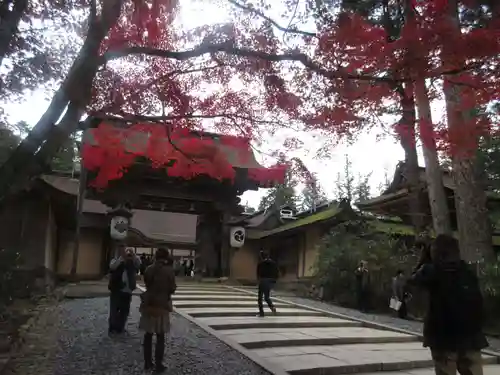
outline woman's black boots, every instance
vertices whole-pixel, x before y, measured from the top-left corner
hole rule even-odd
[[[144,360],[144,364],[145,370],[149,370],[153,368],[152,353],[152,333],[145,333],[144,335],[143,348]]]
[[[163,364],[164,353],[165,349],[165,334],[156,334],[155,356],[155,372],[160,373],[165,372],[166,368]]]

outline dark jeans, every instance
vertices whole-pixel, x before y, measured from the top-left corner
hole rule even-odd
[[[405,300],[403,299],[399,310],[398,311],[398,317],[402,319],[406,319],[407,317],[407,305]]]
[[[258,301],[259,315],[264,316],[263,302],[263,298],[265,300],[270,309],[274,312],[274,306],[270,297],[270,293],[275,283],[275,281],[271,279],[262,279],[259,281],[258,290]]]
[[[356,292],[357,296],[357,301],[358,309],[363,312],[369,311],[368,310],[370,306],[370,303],[369,299],[370,297],[368,288],[364,287],[358,287]]]
[[[111,292],[110,297],[109,329],[109,332],[115,332],[120,333],[124,331],[130,310],[130,306],[131,302],[132,294],[123,292]]]
[[[153,333],[144,333],[144,340],[143,344],[144,354],[145,368],[147,369],[152,368],[153,363],[152,360],[152,345]],[[157,368],[161,367],[163,363],[163,360],[165,348],[165,334],[156,334],[155,355],[155,364]]]

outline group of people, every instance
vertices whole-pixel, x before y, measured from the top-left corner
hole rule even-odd
[[[110,299],[110,309],[108,330],[110,335],[120,334],[124,333],[130,309],[132,294],[137,286],[137,275],[140,270],[143,274],[146,291],[141,294],[140,315],[139,327],[144,333],[143,345],[144,365],[146,370],[154,369],[158,374],[167,370],[163,363],[166,335],[170,328],[170,314],[173,310],[171,295],[175,293],[176,287],[175,275],[173,268],[173,260],[168,250],[160,247],[156,252],[153,262],[145,268],[140,259],[131,249],[126,249],[125,245],[118,245],[118,255],[110,262],[110,277],[109,281]],[[153,338],[154,334],[156,338],[153,363]]]
[[[482,327],[483,302],[477,276],[461,258],[457,240],[447,235],[438,235],[430,247],[423,249],[420,260],[411,277],[405,278],[403,273],[398,271],[393,281],[393,298],[397,298],[401,304],[398,310],[404,309],[403,316],[406,315],[405,293],[409,284],[426,290],[429,298],[428,309],[424,323],[424,346],[429,347],[435,366],[435,375],[455,375],[457,370],[462,375],[482,375],[482,365],[481,350],[488,346]],[[143,349],[145,370],[154,369],[158,373],[164,372],[163,358],[165,349],[165,336],[170,328],[170,314],[173,310],[172,297],[176,290],[176,283],[172,257],[167,249],[161,247],[156,251],[154,262],[145,269],[144,278],[146,290],[141,296],[139,328],[144,332]],[[131,251],[120,245],[118,256],[111,261],[110,266],[111,273],[109,282],[110,298],[109,334],[119,334],[124,332],[133,291],[136,287],[136,276],[141,266],[141,260]],[[265,301],[273,314],[277,313],[270,296],[271,292],[279,276],[278,266],[263,250],[256,270],[258,281],[258,316],[265,317],[263,302]],[[358,302],[362,311],[367,309],[369,274],[367,263],[363,261],[355,272],[357,282]],[[156,338],[153,363],[153,338],[155,334]]]
[[[194,272],[194,261],[191,259],[185,259],[180,262],[180,266],[178,272],[179,273],[183,276],[188,277],[192,277]]]
[[[145,271],[149,265],[151,265],[153,261],[153,257],[151,255],[142,253],[140,257],[140,261],[141,263],[139,269],[140,274],[143,275],[145,274]]]
[[[411,276],[407,278],[402,271],[398,271],[393,280],[393,300],[397,301],[397,309],[400,317],[406,317],[407,311],[406,304],[410,295],[408,291],[409,286],[426,290],[428,298],[428,309],[424,322],[424,346],[430,348],[435,367],[435,375],[455,375],[457,371],[462,375],[483,375],[482,365],[481,350],[487,347],[488,343],[482,330],[483,322],[483,300],[477,276],[467,263],[461,259],[458,241],[451,236],[442,234],[437,236],[430,246],[421,246],[421,257]],[[368,307],[369,295],[369,273],[366,261],[361,263],[355,272],[359,308],[365,312]]]

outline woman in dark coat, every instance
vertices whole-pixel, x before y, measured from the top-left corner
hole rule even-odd
[[[165,335],[169,332],[170,324],[170,312],[172,312],[172,301],[171,297],[176,289],[176,285],[174,271],[172,266],[173,262],[167,249],[163,248],[159,248],[156,253],[154,263],[146,269],[144,279],[146,290],[141,297],[141,304],[140,308],[141,316],[139,326],[145,332],[143,346],[144,352],[145,370],[153,369],[152,352],[152,342],[153,334],[156,334],[155,357],[155,371],[158,373],[164,372],[166,368],[163,364],[163,360],[165,348]]]

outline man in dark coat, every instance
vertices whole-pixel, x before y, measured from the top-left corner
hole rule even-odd
[[[263,299],[264,299],[273,313],[276,314],[276,309],[273,304],[270,295],[271,291],[275,284],[278,278],[279,274],[278,268],[276,264],[269,256],[266,252],[262,251],[260,253],[260,261],[257,267],[258,289],[258,300],[259,316],[264,318]]]
[[[125,245],[121,244],[118,247],[118,256],[111,260],[110,265],[110,276],[108,288],[110,291],[110,303],[109,324],[108,331],[110,334],[115,333],[124,333],[126,323],[130,310],[132,293],[136,288],[136,284],[137,274],[140,268],[141,263],[139,257],[136,256],[132,250],[125,250]]]
[[[481,350],[489,345],[482,331],[483,315],[483,300],[476,275],[461,258],[457,240],[447,235],[438,235],[431,248],[431,259],[422,265],[413,275],[410,282],[427,290],[429,298],[428,310],[424,323],[424,346],[430,348],[435,366],[435,375],[455,375],[457,370],[461,375],[482,375],[482,367]]]

